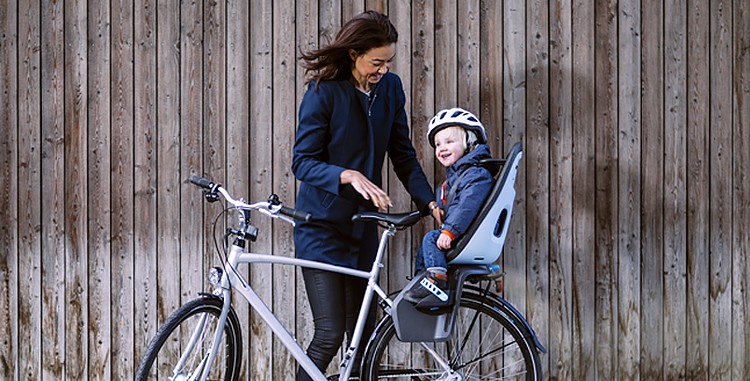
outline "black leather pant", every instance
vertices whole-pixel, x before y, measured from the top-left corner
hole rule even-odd
[[[313,338],[307,350],[307,354],[320,370],[324,372],[342,344],[345,332],[349,340],[352,336],[361,305],[362,298],[367,285],[367,280],[321,270],[304,268],[302,272],[313,317],[315,330]],[[358,371],[361,354],[374,327],[375,309],[373,304],[370,311],[360,344],[356,360],[353,368]],[[295,380],[307,380],[311,379],[300,366]]]

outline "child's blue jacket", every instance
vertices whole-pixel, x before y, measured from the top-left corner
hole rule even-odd
[[[446,211],[443,224],[440,229],[448,230],[457,237],[463,235],[478,213],[494,184],[494,178],[486,168],[476,165],[482,159],[491,158],[489,146],[485,144],[478,144],[474,149],[465,155],[447,169],[445,182],[442,190],[436,191],[436,199],[439,207]],[[450,200],[449,191],[455,193],[449,206],[444,204]],[[458,184],[454,185],[464,171],[466,171]]]

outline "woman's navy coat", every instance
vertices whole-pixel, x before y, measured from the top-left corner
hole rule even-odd
[[[293,155],[292,171],[297,179],[301,181],[295,208],[311,213],[314,221],[297,223],[294,230],[296,257],[349,267],[369,270],[377,248],[377,229],[374,223],[351,223],[351,217],[357,212],[374,209],[371,202],[364,200],[350,185],[340,186],[340,174],[345,168],[359,171],[377,185],[382,187],[381,173],[386,151],[397,175],[419,209],[425,212],[434,195],[418,162],[410,139],[405,108],[405,97],[401,81],[395,74],[386,73],[369,97],[356,89],[350,80],[330,81],[310,82],[299,109],[299,121]]]

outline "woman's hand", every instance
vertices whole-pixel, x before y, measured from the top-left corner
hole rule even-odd
[[[436,202],[432,201],[429,205],[430,211],[431,214],[436,221],[438,225],[442,225],[443,219],[445,213],[442,209],[438,207]]]
[[[373,202],[374,206],[383,210],[394,205],[388,195],[379,187],[373,183],[359,171],[347,169],[340,173],[340,180],[341,184],[351,184],[353,188],[367,200]]]

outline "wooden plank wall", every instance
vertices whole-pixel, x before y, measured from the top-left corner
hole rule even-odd
[[[216,262],[209,221],[219,209],[203,202],[199,191],[185,180],[192,174],[207,175],[250,200],[264,199],[272,192],[293,203],[297,185],[290,170],[297,106],[304,90],[305,76],[296,59],[299,52],[327,44],[344,21],[367,8],[387,12],[401,34],[393,70],[405,83],[414,144],[430,181],[438,185],[444,175],[423,135],[430,117],[439,109],[460,105],[477,113],[487,126],[493,151],[500,157],[519,139],[524,145],[515,211],[504,256],[506,297],[525,314],[550,352],[543,356],[545,373],[552,380],[635,380],[640,379],[745,380],[750,378],[750,259],[750,49],[750,6],[746,0],[686,1],[356,0],[285,1],[39,1],[0,0],[0,313],[0,380],[131,379],[146,344],[171,311],[206,288],[205,270]],[[299,269],[259,266],[246,271],[259,293],[305,345],[312,337],[312,323]],[[243,379],[292,379],[297,364],[246,306],[236,305],[245,330]],[[426,220],[390,245],[384,284],[396,291],[413,269],[413,252],[432,223]],[[263,233],[251,249],[293,255],[290,227],[260,218],[254,220]],[[395,200],[395,211],[410,210],[410,200],[388,167],[384,186]]]

